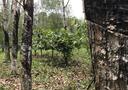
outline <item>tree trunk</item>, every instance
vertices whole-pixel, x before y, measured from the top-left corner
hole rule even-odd
[[[4,37],[2,40],[2,52],[4,52]]]
[[[86,2],[84,2],[86,17],[88,23],[89,35],[91,49],[93,69],[94,76],[95,82],[95,89],[98,90],[128,90],[128,35],[128,25],[127,27],[128,21],[128,15],[127,8],[128,2],[124,0],[83,0]]]
[[[21,62],[22,66],[22,73],[21,86],[21,90],[32,90],[32,81],[31,72],[32,56],[32,34],[33,18],[33,0],[23,0],[24,12],[25,12],[24,19],[24,27],[22,39],[22,45],[21,50],[22,58]]]
[[[16,0],[13,0],[12,2],[13,10],[12,8],[13,12],[13,28],[12,41],[12,57],[11,66],[12,74],[16,74],[16,65],[18,50],[18,29],[20,14],[20,8],[18,8],[18,6],[16,5],[18,5]]]
[[[66,15],[66,9],[68,5],[70,0],[68,0],[66,4],[65,5],[65,0],[62,0],[63,12],[63,25],[65,30],[67,30],[67,26]]]
[[[7,63],[5,62],[10,62],[10,52],[9,39],[8,28],[9,24],[8,26],[9,22],[8,18],[9,20],[8,13],[8,4],[9,6],[8,0],[3,0],[3,21],[2,25],[3,25],[4,39],[4,53],[5,53],[4,57],[5,61],[3,62]]]
[[[37,56],[37,50],[34,50],[34,55]]]
[[[64,0],[62,0],[63,12],[63,25],[65,30],[67,30],[67,26],[66,19],[65,10],[66,8],[64,4]]]
[[[64,55],[64,62],[65,66],[68,66],[69,64],[69,56],[70,54],[65,52]]]
[[[7,31],[5,29],[4,32],[4,53],[5,53],[4,57],[5,61],[4,60],[5,63],[10,62],[10,51],[9,40],[9,36]]]

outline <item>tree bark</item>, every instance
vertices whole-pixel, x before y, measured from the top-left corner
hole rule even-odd
[[[12,74],[16,74],[16,68],[17,70],[16,65],[18,51],[18,29],[20,14],[20,8],[18,7],[17,0],[13,0],[12,2],[12,6],[13,20],[13,26],[12,39],[12,57],[11,66]]]
[[[10,51],[9,40],[9,36],[7,31],[6,30],[2,30],[4,31],[4,53],[5,53],[4,57],[4,61],[5,63],[10,62]]]
[[[63,25],[65,30],[67,30],[66,18],[65,13],[65,8],[66,8],[64,4],[64,0],[62,0],[63,12]]]
[[[128,2],[124,0],[84,0],[84,4],[85,8],[86,19],[88,23],[89,35],[91,50],[92,57],[93,71],[95,82],[95,89],[98,90],[128,90],[128,35],[128,25],[127,27],[128,21],[128,11],[127,13],[128,6],[127,8]]]
[[[24,12],[25,12],[24,19],[24,27],[22,39],[22,45],[21,50],[22,58],[21,62],[22,66],[22,73],[21,86],[21,90],[32,90],[32,81],[31,72],[32,56],[32,32],[33,28],[32,30],[33,22],[33,0],[23,0]]]
[[[9,20],[8,14],[8,4],[9,6],[8,0],[3,0],[3,21],[2,25],[3,25],[4,39],[4,53],[5,53],[4,57],[5,61],[3,62],[7,63],[5,62],[10,62],[10,51],[9,38],[8,28],[9,24],[8,26],[9,22],[8,18]]]
[[[2,40],[2,52],[4,52],[4,37]]]
[[[37,50],[34,50],[34,55],[37,56]]]
[[[67,26],[66,15],[66,9],[68,5],[70,0],[67,1],[66,6],[64,0],[62,0],[63,12],[63,25],[65,30],[67,30]]]

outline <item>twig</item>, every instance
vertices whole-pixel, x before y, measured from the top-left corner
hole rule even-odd
[[[20,6],[21,5],[23,8],[24,6],[24,5],[20,3],[24,0],[17,1],[19,0],[16,0],[17,4],[18,2]]]
[[[65,9],[69,3],[70,0],[68,0],[68,1],[64,7]]]
[[[87,89],[85,90],[89,90],[91,86],[94,82],[94,78],[87,87]]]

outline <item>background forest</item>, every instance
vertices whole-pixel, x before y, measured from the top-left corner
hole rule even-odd
[[[0,20],[1,24],[0,29],[0,90],[31,90],[31,83],[32,85],[32,90],[85,90],[90,88],[90,84],[92,79],[90,75],[91,75],[91,69],[90,71],[91,66],[89,49],[87,31],[87,25],[83,19],[79,19],[71,15],[71,11],[70,0],[66,1],[62,0],[41,0],[40,3],[34,3],[33,0],[29,2],[29,0],[25,2],[25,0],[5,0],[1,3]],[[29,43],[33,45],[27,49],[25,45],[29,45]],[[32,24],[33,30],[33,32],[30,32]],[[32,78],[32,81],[28,82],[30,81],[26,81]],[[33,17],[32,15],[32,11],[34,8]],[[28,40],[31,39],[32,34],[32,42]],[[29,48],[33,53],[29,52]],[[29,57],[30,54],[30,58],[26,59],[24,58]],[[26,4],[29,7],[25,7]],[[31,24],[31,20],[34,22]],[[25,77],[26,74],[29,77]],[[32,62],[30,61],[32,57]]]

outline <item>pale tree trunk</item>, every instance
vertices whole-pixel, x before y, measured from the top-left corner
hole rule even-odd
[[[9,22],[8,9],[9,3],[8,2],[10,1],[6,0],[3,0],[3,21],[2,25],[3,23],[2,27],[3,25],[4,39],[4,53],[5,53],[4,57],[5,61],[3,62],[7,63],[5,62],[10,62],[10,51],[9,38],[8,28],[9,24],[8,26]]]
[[[128,35],[128,11],[127,13],[128,7],[127,8],[128,2],[124,0],[84,0],[84,2],[86,17],[88,23],[89,35],[91,49],[92,59],[93,69],[95,85],[95,89],[98,90],[128,90]]]
[[[70,0],[68,0],[66,4],[65,5],[65,0],[62,0],[63,13],[63,25],[65,30],[67,30],[67,26],[66,15],[66,9],[68,5]]]
[[[18,29],[20,14],[20,7],[18,5],[17,0],[13,0],[12,2],[12,6],[13,20],[13,26],[12,39],[12,55],[11,66],[12,74],[16,74],[16,65],[18,50]]]
[[[32,56],[32,34],[33,18],[33,0],[23,0],[23,6],[25,14],[24,17],[24,27],[22,39],[22,43],[21,52],[22,58],[21,62],[22,66],[22,71],[21,86],[21,90],[32,90],[32,81],[31,72]]]
[[[66,18],[65,11],[66,8],[64,4],[64,0],[62,0],[63,12],[63,25],[65,30],[67,30]]]

